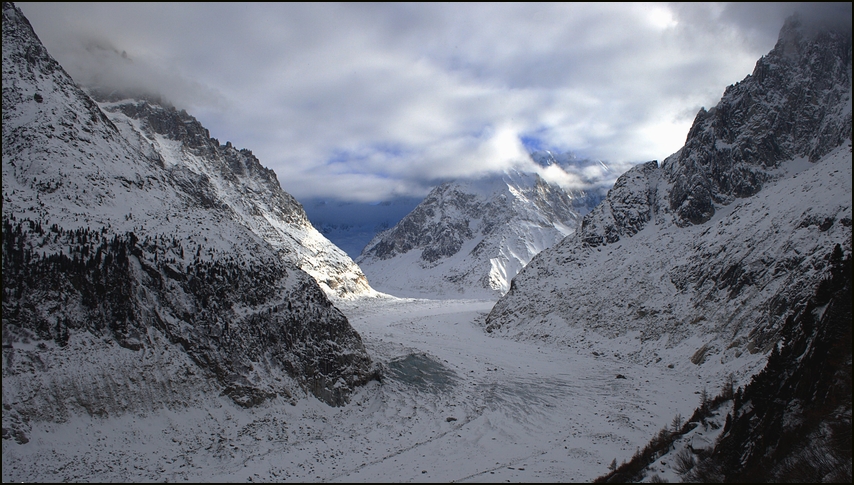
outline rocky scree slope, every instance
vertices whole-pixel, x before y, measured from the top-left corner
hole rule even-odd
[[[701,404],[683,426],[678,414],[669,428],[663,429],[627,462],[594,481],[600,483],[656,481],[715,482],[799,482],[808,483],[831,482],[850,483],[852,472],[851,437],[852,278],[851,253],[846,258],[838,244],[828,256],[829,264],[814,294],[787,317],[781,326],[782,344],[774,347],[764,368],[743,387],[736,388],[733,381],[726,382],[719,395],[701,397]]]
[[[812,294],[827,264],[827,255],[838,243],[848,254],[851,250],[851,33],[805,29],[796,17],[788,20],[773,51],[758,61],[754,73],[727,90],[716,108],[700,111],[682,149],[665,160],[638,165],[621,176],[600,205],[584,218],[577,233],[538,255],[513,280],[510,290],[495,306],[486,319],[486,330],[505,337],[548,340],[575,347],[606,348],[619,340],[634,349],[627,357],[639,362],[662,365],[661,354],[677,355],[680,366],[695,366],[699,374],[722,376],[731,372],[746,375],[759,370],[764,356],[779,339],[780,323]]]
[[[221,158],[164,155],[166,148],[184,152],[183,141],[154,137],[154,147],[141,142],[147,131],[118,125],[74,82],[44,48],[19,8],[3,3],[3,189],[3,417],[24,423],[30,419],[63,419],[73,413],[111,415],[170,406],[188,406],[199,393],[223,393],[245,407],[273,399],[293,400],[308,393],[334,406],[345,403],[352,388],[378,376],[360,338],[311,276],[279,255],[281,251],[252,231],[223,197],[222,180],[234,176],[251,192],[276,180],[247,153],[208,144]],[[262,208],[288,222],[301,223],[288,195],[281,195]],[[170,128],[199,141],[200,128],[186,119]],[[277,199],[289,205],[277,208]]]

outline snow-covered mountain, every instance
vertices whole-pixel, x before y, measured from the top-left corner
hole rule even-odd
[[[10,415],[52,420],[78,412],[94,415],[114,415],[166,406],[188,406],[203,394],[224,394],[246,407],[274,398],[291,401],[308,392],[330,404],[343,404],[354,387],[376,377],[376,370],[357,333],[303,266],[336,294],[370,291],[357,267],[341,252],[322,258],[335,249],[309,225],[299,204],[279,188],[274,173],[262,167],[249,151],[218,144],[190,115],[146,101],[105,101],[102,108],[74,82],[45,49],[22,13],[14,4],[3,3],[2,189],[3,193],[3,427]]]
[[[358,202],[334,200],[320,198],[300,200],[312,224],[326,237],[355,260],[366,247],[379,233],[392,227],[417,206],[423,199],[404,196],[380,202]],[[543,150],[530,152],[531,160],[545,170],[553,165],[566,175],[574,177],[582,190],[573,190],[573,208],[582,216],[594,208],[604,197],[620,173],[618,169],[603,161],[581,158],[570,152],[557,152]]]
[[[479,179],[447,182],[438,186],[411,212],[392,228],[377,235],[367,246],[357,261],[376,289],[399,296],[420,297],[430,296],[494,298],[506,292],[511,278],[536,254],[572,233],[584,210],[585,194],[574,195],[544,180],[537,174],[511,170],[502,174],[487,176]]]
[[[605,349],[618,340],[637,350],[623,357],[656,365],[661,351],[683,356],[682,366],[696,366],[697,374],[716,375],[733,372],[742,376],[756,371],[779,338],[780,323],[812,293],[827,271],[827,256],[838,243],[847,254],[851,252],[851,34],[806,28],[794,17],[783,26],[776,48],[758,61],[752,75],[727,89],[717,107],[699,112],[683,148],[660,163],[651,162],[634,167],[620,177],[603,202],[584,218],[577,233],[536,256],[514,279],[508,292],[495,306],[486,320],[486,331],[506,337],[555,341],[569,346]]]

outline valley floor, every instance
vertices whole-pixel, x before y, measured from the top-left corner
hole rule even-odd
[[[678,367],[632,365],[612,354],[506,340],[485,334],[481,323],[494,302],[478,300],[430,300],[379,298],[336,303],[362,337],[371,356],[385,366],[385,378],[355,392],[349,405],[334,409],[312,398],[301,398],[294,407],[282,401],[246,411],[222,396],[210,398],[199,408],[110,417],[75,417],[62,424],[33,423],[28,444],[3,439],[2,481],[287,481],[360,482],[457,481],[478,482],[589,481],[607,472],[610,462],[627,460],[678,413],[688,417],[699,402],[699,389],[718,390]]]

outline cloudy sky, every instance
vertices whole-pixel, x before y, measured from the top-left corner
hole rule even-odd
[[[284,189],[300,199],[317,196],[358,201],[377,201],[399,196],[422,196],[440,180],[482,174],[525,162],[528,149],[571,151],[580,156],[604,160],[622,171],[632,163],[664,158],[680,148],[697,110],[716,105],[725,88],[749,75],[757,59],[772,49],[785,18],[805,4],[804,14],[851,18],[851,4],[739,3],[642,4],[638,3],[484,3],[462,4],[177,3],[79,4],[18,3],[49,51],[79,83],[156,92],[197,118],[220,142],[251,149],[264,166],[274,169]]]

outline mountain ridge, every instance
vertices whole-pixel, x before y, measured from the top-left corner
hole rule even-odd
[[[190,180],[184,185],[198,195],[198,202],[204,204],[218,203],[248,228],[269,242],[283,258],[292,261],[315,278],[329,296],[335,298],[349,298],[374,294],[362,272],[346,254],[320,234],[310,222],[301,204],[293,197],[282,190],[275,172],[262,166],[249,149],[235,149],[230,142],[220,145],[197,120],[182,110],[157,105],[147,100],[122,99],[114,93],[99,104],[117,125],[125,128],[128,139],[138,139],[142,150],[151,147],[152,156],[159,158],[164,165],[183,171]],[[170,141],[181,142],[179,147],[170,146]]]

